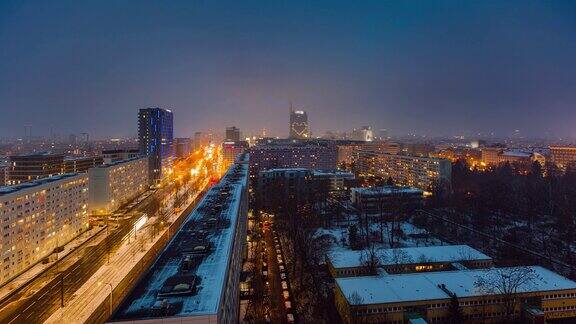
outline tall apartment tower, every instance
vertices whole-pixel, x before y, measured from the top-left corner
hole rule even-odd
[[[310,138],[310,133],[307,115],[306,111],[298,110],[293,110],[291,105],[290,110],[290,139],[306,139]]]
[[[225,141],[228,142],[239,142],[240,140],[240,131],[237,127],[233,126],[229,127],[226,127],[225,136]]]
[[[174,158],[173,141],[173,114],[170,110],[158,108],[146,108],[139,110],[138,121],[139,147],[140,153],[149,157],[149,175],[151,184],[159,184],[163,177],[171,167]]]

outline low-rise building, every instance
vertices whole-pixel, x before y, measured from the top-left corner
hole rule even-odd
[[[408,210],[412,210],[420,207],[423,205],[424,197],[424,191],[420,189],[412,187],[388,186],[381,186],[383,187],[355,188],[351,188],[351,202],[361,213],[374,214],[382,212],[387,212],[394,211],[400,208],[405,211]]]
[[[509,150],[499,147],[487,147],[482,149],[482,162],[486,165],[496,165],[504,163],[519,164],[524,164],[528,165],[532,162],[536,160],[533,153],[519,150]]]
[[[386,249],[378,251],[376,256],[378,259],[377,265],[379,270],[387,274],[408,273],[436,271],[443,271],[470,268],[487,268],[493,265],[492,258],[466,245],[445,245],[441,246],[413,247]],[[347,250],[340,250],[332,251],[327,258],[327,265],[330,272],[334,278],[350,277],[357,276],[366,276],[370,274],[370,270],[362,260],[365,256],[365,251],[361,250]]]
[[[88,196],[88,174],[64,174],[12,186],[0,187],[0,250],[2,260],[0,270],[0,284],[14,277],[49,255],[88,228],[88,214],[87,210]]]
[[[119,161],[89,169],[89,209],[91,214],[96,215],[103,215],[112,213],[124,204],[128,202],[149,188],[148,167],[148,157],[136,157],[131,159]]]
[[[451,319],[450,305],[455,299],[462,311],[463,321],[481,321],[485,323],[500,323],[508,319],[521,320],[526,323],[542,323],[554,319],[562,319],[566,321],[576,321],[576,283],[543,267],[533,266],[518,268],[499,268],[464,270],[343,278],[336,278],[335,295],[336,306],[344,323],[405,323],[410,318],[417,315],[429,323],[450,323]],[[530,273],[517,285],[511,282],[524,273]],[[515,288],[510,288],[508,284],[513,284]]]

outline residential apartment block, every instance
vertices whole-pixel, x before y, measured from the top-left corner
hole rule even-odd
[[[91,214],[98,215],[103,215],[112,213],[124,204],[128,202],[149,188],[148,167],[149,158],[145,157],[136,157],[131,159],[118,161],[110,164],[106,164],[93,168],[88,171],[89,179],[89,209]]]
[[[430,190],[436,186],[445,186],[449,187],[451,182],[451,163],[449,160],[436,158],[369,152],[361,152],[357,164],[357,171],[360,175],[371,176],[377,176],[385,178],[392,178],[395,184],[419,188],[426,191]]]
[[[49,255],[88,228],[88,174],[63,174],[13,186],[0,187],[0,230],[1,240],[0,249],[2,261],[0,271],[0,285],[22,272]]]
[[[576,147],[558,146],[551,146],[550,149],[552,162],[559,166],[559,167],[563,169],[567,168],[571,164],[576,164]]]

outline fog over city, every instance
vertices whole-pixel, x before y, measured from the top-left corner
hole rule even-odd
[[[576,319],[576,1],[382,0],[350,1],[158,0],[154,1],[0,0],[0,323],[138,324],[167,323],[216,324],[575,324]]]
[[[319,137],[329,130],[351,129],[363,125],[386,129],[395,134],[443,135],[474,134],[508,136],[518,129],[523,136],[546,137],[575,137],[576,102],[576,3],[568,1],[369,1],[353,6],[343,1],[288,2],[232,1],[108,2],[61,1],[57,4],[44,1],[1,1],[0,6],[0,82],[1,113],[10,117],[0,119],[0,137],[22,137],[25,125],[32,125],[34,135],[48,136],[52,127],[63,129],[63,133],[88,132],[99,138],[136,135],[136,129],[129,121],[134,109],[152,106],[168,107],[179,113],[175,123],[177,136],[190,136],[195,129],[216,129],[223,126],[222,119],[231,117],[248,133],[259,133],[264,127],[274,136],[286,136],[288,130],[284,123],[290,101],[309,111],[312,134]]]

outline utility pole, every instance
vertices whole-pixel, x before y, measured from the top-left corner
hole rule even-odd
[[[60,273],[61,279],[60,283],[61,300],[61,306],[63,309],[64,305],[64,273],[62,272]]]

